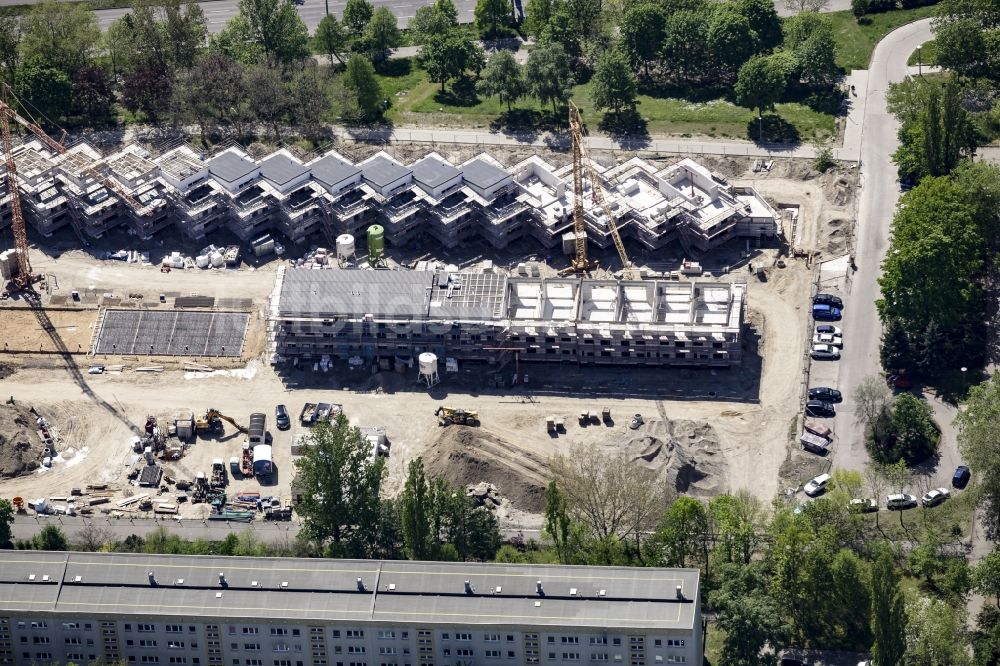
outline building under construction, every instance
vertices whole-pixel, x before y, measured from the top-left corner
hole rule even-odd
[[[34,137],[12,145],[26,221],[45,237],[68,224],[83,238],[94,238],[122,226],[144,239],[172,226],[194,241],[224,227],[246,241],[275,230],[297,243],[312,239],[328,242],[342,234],[360,235],[370,224],[382,225],[387,245],[401,246],[425,240],[450,249],[478,239],[500,249],[521,238],[533,238],[546,248],[568,248],[572,245],[574,194],[572,164],[557,168],[536,156],[507,168],[485,153],[456,165],[433,152],[407,166],[383,151],[357,164],[331,150],[300,159],[284,148],[256,161],[238,147],[229,147],[213,155],[202,155],[181,144],[156,156],[134,144],[105,157],[84,141],[63,148]],[[587,236],[596,247],[610,247],[612,234],[604,208],[593,206],[595,180],[623,238],[648,252],[678,240],[687,254],[710,250],[736,237],[759,241],[778,234],[775,211],[753,189],[735,186],[688,158],[662,169],[635,157],[609,168],[590,162],[582,184]],[[9,192],[0,189],[0,226],[10,223]]]
[[[746,298],[746,284],[667,280],[600,280],[577,277],[546,278],[509,276],[494,272],[383,271],[369,270],[315,270],[281,267],[269,305],[268,327],[269,349],[273,363],[361,358],[367,361],[409,361],[425,351],[444,357],[498,363],[516,352],[521,360],[592,364],[655,366],[729,366],[741,362],[743,321]]]

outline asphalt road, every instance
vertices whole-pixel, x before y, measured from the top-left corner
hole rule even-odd
[[[932,38],[930,18],[901,27],[890,33],[877,46],[872,57],[865,94],[867,98],[861,138],[861,188],[857,217],[855,258],[858,269],[853,278],[851,291],[845,303],[844,320],[839,323],[844,333],[845,346],[839,365],[838,388],[844,392],[844,402],[838,406],[834,427],[840,445],[834,452],[834,466],[862,471],[869,460],[863,441],[863,426],[856,420],[853,396],[854,388],[866,377],[879,372],[879,345],[883,329],[874,304],[880,295],[878,283],[881,262],[887,249],[890,225],[900,193],[891,156],[897,147],[898,121],[887,111],[885,95],[889,84],[903,80],[907,74],[907,58],[920,44]],[[941,427],[949,427],[951,422],[943,422]]]

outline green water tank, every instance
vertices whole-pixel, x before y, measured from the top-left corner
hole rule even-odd
[[[384,230],[382,226],[377,224],[370,226],[367,230],[367,242],[368,252],[370,260],[379,259],[384,255]]]

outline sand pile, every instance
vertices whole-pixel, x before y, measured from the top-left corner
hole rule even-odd
[[[513,507],[527,512],[542,512],[544,508],[544,489],[551,475],[548,461],[543,457],[520,448],[480,427],[450,426],[442,429],[441,434],[423,456],[428,476],[441,476],[454,485],[461,487],[474,486],[484,482],[492,484],[496,493],[509,500]]]
[[[655,471],[663,473],[668,486],[677,492],[697,496],[713,496],[727,491],[725,480],[725,463],[722,457],[718,435],[712,427],[706,423],[687,420],[651,420],[636,431],[630,431],[622,438],[609,444],[629,454],[637,463]]]
[[[36,418],[26,406],[5,404],[0,407],[0,477],[8,478],[31,472],[38,468],[45,448],[37,432]]]

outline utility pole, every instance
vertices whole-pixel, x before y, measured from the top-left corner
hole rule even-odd
[[[325,12],[327,16],[330,14],[329,7],[329,0],[325,0]]]

